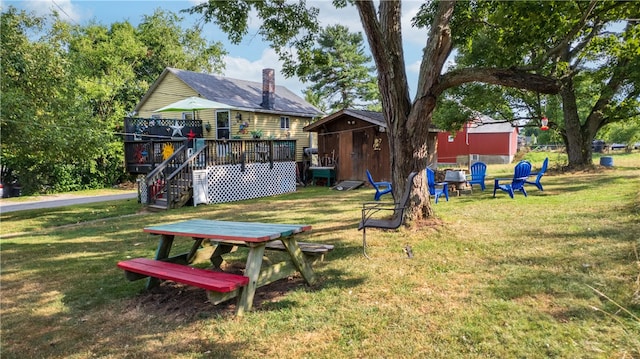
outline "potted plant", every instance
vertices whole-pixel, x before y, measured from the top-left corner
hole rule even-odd
[[[258,129],[250,132],[253,139],[260,139],[262,137],[263,133],[262,129]]]

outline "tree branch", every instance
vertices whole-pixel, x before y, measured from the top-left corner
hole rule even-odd
[[[432,25],[431,26],[421,65],[416,98],[420,99],[430,94],[438,81],[445,62],[452,50],[451,30],[449,25],[452,17],[455,5],[455,1],[443,1],[438,4],[438,8]],[[436,96],[442,92],[436,92]]]
[[[401,8],[401,1],[382,1],[379,8],[380,20],[377,18],[373,0],[362,0],[355,2],[376,66],[378,74],[378,84],[380,91],[384,114],[391,131],[393,131],[392,125],[395,121],[395,116],[391,112],[399,110],[408,115],[410,108],[410,100],[403,55],[402,41],[400,24]]]
[[[465,83],[478,82],[522,89],[547,94],[557,94],[560,90],[560,85],[553,79],[537,74],[528,72],[520,69],[482,68],[466,68],[452,71],[441,76],[438,85],[434,88],[436,93],[441,93],[445,90]]]
[[[562,55],[570,45],[573,40],[577,34],[581,31],[590,15],[594,9],[598,2],[597,0],[591,0],[579,21],[575,25],[560,42],[553,48],[548,51],[546,58],[541,59],[542,63],[546,62],[549,58],[556,57],[562,57]]]
[[[605,108],[610,105],[613,98],[618,92],[618,91],[626,79],[625,69],[629,63],[629,59],[625,58],[616,66],[616,70],[607,83],[602,89],[599,97],[588,116],[587,117],[587,123],[591,125],[591,123],[600,125],[598,128],[607,123],[611,122],[612,118],[606,119],[604,115]],[[633,93],[628,95],[627,99],[632,98],[638,94]]]

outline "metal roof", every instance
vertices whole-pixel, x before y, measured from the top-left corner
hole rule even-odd
[[[498,121],[488,116],[482,115],[478,118],[470,121],[468,128],[468,133],[508,133],[512,132],[517,131],[517,127],[513,126],[510,122]]]
[[[167,69],[173,73],[202,96],[207,99],[224,103],[239,108],[250,110],[278,113],[298,114],[302,116],[319,116],[323,114],[320,110],[316,108],[283,86],[275,85],[275,99],[273,109],[268,110],[261,107],[262,99],[262,82],[248,81],[172,68]]]
[[[241,110],[268,113],[282,114],[305,117],[315,117],[324,115],[324,113],[283,86],[275,86],[274,104],[272,109],[265,109],[261,105],[263,99],[262,92],[262,82],[248,81],[215,75],[184,70],[167,67],[151,87],[136,107],[136,112],[153,92],[165,76],[169,73],[173,74],[204,98],[213,101],[220,102]]]

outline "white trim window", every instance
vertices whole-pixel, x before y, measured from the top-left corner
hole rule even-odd
[[[194,118],[194,113],[192,112],[182,112],[182,119],[185,120],[193,120]]]
[[[285,130],[289,130],[290,128],[290,121],[289,117],[283,116],[281,117],[280,118],[280,129]]]
[[[216,139],[230,139],[230,111],[226,110],[217,110],[216,113]]]

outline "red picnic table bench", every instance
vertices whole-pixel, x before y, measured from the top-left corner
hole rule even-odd
[[[311,264],[317,260],[322,260],[325,254],[333,249],[332,245],[313,243],[299,243],[294,235],[311,230],[311,226],[306,225],[219,221],[211,220],[190,220],[148,227],[143,231],[160,237],[155,259],[137,258],[119,262],[117,266],[124,270],[127,279],[132,280],[148,278],[147,289],[154,287],[162,280],[169,280],[206,289],[210,303],[216,304],[237,297],[237,316],[251,309],[256,288],[289,276],[296,272],[301,273],[306,282],[311,286],[316,280]],[[221,272],[222,255],[229,253],[236,246],[244,246],[249,248],[244,275]],[[189,252],[169,257],[170,251],[175,237],[192,237],[194,242]],[[286,251],[289,255],[287,260],[263,267],[263,257],[266,250]],[[195,268],[188,265],[208,258],[215,270]]]

